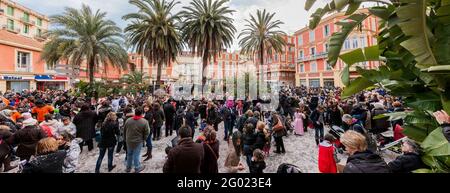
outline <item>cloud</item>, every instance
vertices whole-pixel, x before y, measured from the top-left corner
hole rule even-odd
[[[285,24],[281,26],[283,31],[289,34],[291,34],[307,25],[310,15],[315,8],[324,5],[328,0],[317,1],[319,2],[308,12],[304,10],[305,0],[231,0],[229,6],[237,11],[232,15],[235,20],[234,24],[239,32],[235,35],[237,39],[238,34],[244,27],[245,23],[245,19],[249,18],[249,14],[255,14],[257,9],[267,9],[268,11],[276,13],[275,19],[278,19],[284,22]],[[79,8],[83,3],[88,5],[93,9],[99,9],[108,13],[107,17],[117,23],[122,29],[128,24],[120,18],[124,15],[133,12],[137,10],[134,6],[130,5],[127,0],[44,0],[17,0],[15,1],[42,14],[49,15],[61,14],[64,10],[65,7],[70,7]],[[182,3],[176,7],[174,11],[180,11],[182,7],[188,5],[191,0],[178,0]],[[230,50],[236,50],[239,48],[237,44],[239,40],[236,40]]]

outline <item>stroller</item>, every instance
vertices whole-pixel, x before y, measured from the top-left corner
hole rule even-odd
[[[171,149],[177,146],[178,144],[179,138],[178,136],[174,138],[172,140],[166,144],[167,145],[165,149],[166,155],[168,155]]]
[[[284,163],[280,165],[277,170],[277,173],[285,174],[302,173],[300,169],[296,166],[291,164]]]
[[[332,126],[330,129],[329,133],[334,136],[336,140],[332,142],[336,148],[339,153],[342,154],[344,146],[341,144],[340,139],[341,135],[344,134],[344,130],[341,128],[337,126]]]

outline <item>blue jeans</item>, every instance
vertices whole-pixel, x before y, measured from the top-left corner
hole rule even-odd
[[[146,146],[148,150],[151,150],[152,148],[152,134],[150,133],[147,138],[146,141]]]
[[[232,120],[225,120],[224,123],[224,134],[225,138],[228,138],[228,136],[231,136],[233,131],[233,124]]]
[[[127,147],[127,169],[129,170],[132,168],[133,162],[134,164],[135,169],[139,169],[141,168],[140,163],[140,155],[143,144],[141,143],[140,143],[136,146],[138,147],[133,148]]]
[[[104,158],[106,151],[108,151],[108,169],[111,170],[113,166],[113,162],[114,146],[113,147],[103,148],[99,148],[100,151],[98,159],[96,165],[95,172],[98,173],[100,173],[99,172],[103,158]]]
[[[315,130],[315,137],[316,141],[318,139],[323,140],[324,136],[324,128],[322,127],[316,127]]]
[[[244,145],[243,147],[244,153],[246,157],[246,161],[249,168],[250,168],[251,164],[251,160],[253,156],[253,152],[252,154],[251,149],[249,145]]]

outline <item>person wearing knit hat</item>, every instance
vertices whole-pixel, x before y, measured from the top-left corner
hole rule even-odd
[[[30,118],[23,121],[23,127],[31,126],[39,124],[38,123],[38,121],[36,119]]]
[[[32,118],[32,117],[31,113],[22,113],[22,118],[23,116],[24,121],[28,119]]]

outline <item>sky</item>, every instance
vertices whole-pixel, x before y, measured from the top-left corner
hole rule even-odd
[[[231,16],[235,19],[234,23],[237,29],[236,38],[241,30],[244,29],[245,19],[248,19],[250,14],[255,14],[257,9],[264,9],[276,13],[275,18],[280,20],[285,23],[280,29],[291,35],[296,31],[308,25],[309,17],[316,8],[321,7],[329,0],[319,0],[313,8],[308,12],[304,10],[304,5],[306,0],[231,0],[228,6],[237,11]],[[122,16],[128,13],[135,12],[138,10],[134,6],[128,3],[128,0],[12,0],[38,12],[49,16],[63,13],[65,7],[69,7],[80,8],[83,3],[88,5],[93,9],[99,9],[107,12],[107,18],[112,20],[117,23],[117,25],[123,29],[127,24],[127,22],[122,20]],[[174,11],[180,11],[182,7],[188,5],[191,0],[178,0],[181,4],[178,5]],[[238,40],[236,39],[230,51],[238,50]]]

